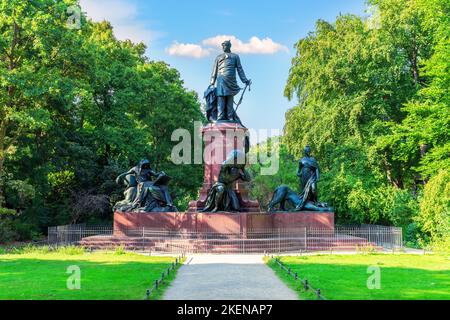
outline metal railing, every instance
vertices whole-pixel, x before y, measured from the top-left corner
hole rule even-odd
[[[375,226],[355,226],[349,227],[339,226],[334,229],[312,228],[282,229],[262,229],[223,233],[212,231],[178,230],[153,229],[147,228],[114,230],[112,226],[102,226],[68,225],[69,226],[49,227],[48,232],[48,245],[58,246],[78,245],[94,249],[106,249],[120,247],[124,249],[172,253],[272,253],[295,252],[339,250],[349,250],[370,249],[374,250],[402,248],[402,228]]]
[[[146,295],[144,299],[145,300],[150,300],[151,294],[159,289],[164,282],[170,275],[171,273],[175,272],[178,267],[182,264],[184,259],[185,259],[185,255],[183,253],[181,256],[176,258],[175,262],[172,262],[171,266],[167,268],[168,269],[164,272],[163,272],[160,278],[156,280],[151,288],[146,290]]]
[[[321,289],[317,289],[313,288],[307,279],[302,280],[299,276],[297,272],[293,272],[291,268],[284,265],[281,260],[277,257],[274,258],[272,255],[271,259],[283,270],[286,271],[289,276],[293,277],[293,278],[295,282],[299,281],[302,285],[304,290],[306,291],[310,290],[311,291],[316,295],[319,300],[327,300],[322,294]]]
[[[76,224],[72,225],[68,225],[52,227],[48,228],[48,245],[64,246],[77,244],[79,242],[83,239],[95,236],[113,236],[113,227],[109,225],[88,226],[85,224]]]

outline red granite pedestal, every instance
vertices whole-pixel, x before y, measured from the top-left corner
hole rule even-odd
[[[334,213],[293,212],[263,213],[187,213],[115,213],[114,222],[114,234],[90,236],[82,239],[78,244],[91,249],[107,249],[120,247],[130,250],[149,250],[153,252],[186,253],[223,253],[227,254],[254,253],[272,253],[335,250],[354,250],[367,246],[382,250],[365,237],[359,237],[349,234],[339,234],[334,227]]]
[[[204,171],[204,181],[200,191],[200,196],[198,200],[190,202],[188,212],[194,213],[202,210],[205,206],[209,190],[218,180],[222,164],[233,150],[239,150],[245,153],[246,140],[249,135],[248,129],[237,123],[225,123],[220,123],[210,124],[202,128],[202,132],[203,140],[205,144],[204,153],[205,170]],[[235,184],[234,188],[240,201],[242,212],[248,212],[257,213],[261,212],[258,201],[251,200],[249,197],[249,183],[240,181]]]
[[[173,231],[200,232],[210,232],[227,234],[234,233],[232,234],[244,233],[253,231],[286,230],[292,230],[304,228],[315,228],[334,230],[334,213],[330,212],[323,213],[307,212],[289,212],[265,213],[199,213],[183,212],[181,213],[115,213],[114,218],[114,234],[118,236],[126,235],[130,230],[135,231],[144,228],[149,229]]]
[[[304,212],[293,212],[265,213],[261,211],[258,201],[254,201],[249,198],[249,184],[244,182],[238,182],[233,185],[241,204],[241,213],[222,212],[218,213],[202,213],[201,211],[205,206],[209,190],[218,180],[222,164],[233,150],[240,150],[245,154],[248,137],[248,129],[239,124],[223,122],[208,125],[202,128],[202,136],[205,143],[204,152],[205,167],[203,184],[200,190],[200,196],[198,200],[190,202],[188,211],[180,213],[115,213],[114,222],[114,230],[116,235],[124,235],[127,230],[136,230],[140,228],[163,230],[197,232],[209,232],[229,234],[245,233],[255,230],[265,230],[314,228],[334,230],[334,213]],[[239,159],[244,163],[246,159]]]

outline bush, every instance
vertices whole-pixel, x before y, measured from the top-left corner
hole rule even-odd
[[[418,225],[424,233],[430,237],[431,243],[436,246],[450,243],[450,172],[443,170],[430,180],[424,189],[424,194],[420,202],[420,212],[415,219]]]
[[[13,223],[15,231],[17,235],[17,236],[16,240],[21,241],[36,240],[40,239],[42,235],[36,230],[36,226],[30,223],[26,223],[16,220]]]
[[[16,231],[15,232],[14,224],[12,220],[8,218],[3,218],[3,220],[0,216],[0,243],[6,243],[15,241],[18,237],[18,235]]]
[[[19,241],[36,240],[40,237],[40,233],[36,230],[36,226],[32,224],[23,222],[17,217],[17,212],[14,210],[0,207],[0,243],[6,243],[15,241]]]
[[[81,255],[85,253],[85,248],[76,246],[70,246],[66,247],[62,247],[57,249],[56,252],[61,254],[68,255]]]
[[[417,224],[416,223],[412,223],[410,224],[404,228],[404,238],[405,246],[411,248],[421,248],[420,240],[421,238],[421,231]]]
[[[114,254],[117,255],[122,255],[126,254],[125,248],[123,246],[119,246],[121,247],[116,248]]]
[[[32,254],[30,253],[39,254],[46,254],[50,252],[51,252],[51,248],[47,246],[42,246],[42,247],[31,245],[33,244],[29,244],[29,245],[23,247],[19,249],[13,250],[17,252],[15,253],[26,254]]]

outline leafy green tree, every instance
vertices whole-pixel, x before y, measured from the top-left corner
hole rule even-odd
[[[48,0],[37,1],[3,0],[0,3],[0,136],[0,177],[4,177],[4,162],[7,157],[13,157],[18,151],[18,140],[24,136],[43,136],[50,130],[52,123],[52,114],[48,107],[49,103],[70,104],[75,96],[73,86],[81,80],[70,72],[79,67],[74,63],[77,56],[80,39],[76,32],[69,32],[66,26],[68,6],[77,3],[73,1],[61,1],[57,2]],[[71,63],[78,67],[70,68]]]
[[[250,172],[252,176],[252,189],[251,194],[253,198],[258,200],[263,210],[267,210],[268,205],[272,198],[274,191],[281,185],[286,185],[300,193],[299,182],[297,175],[298,165],[298,160],[288,153],[285,145],[281,140],[277,143],[272,139],[269,140],[250,149],[250,154],[252,158],[257,159],[258,163],[251,165]],[[262,175],[261,172],[263,167],[268,167],[271,163],[261,163],[261,157],[258,159],[259,154],[270,155],[278,155],[279,169],[275,175]]]
[[[450,244],[450,173],[445,170],[441,170],[437,175],[433,177],[425,187],[423,198],[420,204],[420,213],[415,219],[419,226],[432,241],[433,243],[447,246],[447,251]]]
[[[202,166],[174,166],[170,159],[172,145],[171,132],[178,128],[193,129],[193,121],[204,121],[197,95],[185,89],[178,72],[163,62],[149,61],[145,45],[115,39],[112,26],[108,22],[94,23],[81,14],[79,29],[70,28],[67,23],[70,16],[70,7],[79,3],[75,0],[53,1],[49,0],[31,1],[16,0],[10,1],[0,1],[0,204],[18,214],[8,219],[16,223],[13,227],[23,231],[29,226],[43,230],[46,226],[72,222],[110,220],[112,215],[111,207],[122,195],[121,187],[115,184],[115,176],[135,165],[141,158],[149,158],[156,168],[166,170],[173,178],[172,188],[177,191],[178,203],[182,208],[183,194],[195,195],[201,182]]]
[[[432,151],[425,156],[420,152],[424,139],[416,139],[424,131],[442,146],[442,141],[448,141],[448,122],[447,109],[442,106],[430,117],[419,123],[412,102],[425,90],[431,78],[430,73],[422,68],[435,53],[435,41],[449,42],[436,29],[439,24],[430,22],[430,18],[445,15],[444,7],[437,9],[441,14],[430,14],[432,4],[426,5],[424,1],[402,0],[374,0],[368,2],[373,14],[367,18],[350,15],[340,15],[333,24],[319,20],[314,31],[297,43],[297,54],[293,61],[285,91],[287,98],[298,100],[298,105],[289,111],[286,116],[285,139],[289,152],[298,157],[306,144],[311,144],[314,152],[323,169],[322,182],[323,198],[336,208],[339,222],[352,222],[389,223],[406,226],[411,223],[418,210],[416,198],[420,193],[421,178],[417,176],[419,162],[424,164],[434,155]],[[444,148],[437,153],[442,161],[448,161]],[[417,130],[410,124],[415,123],[423,128]],[[425,164],[428,171],[432,167]]]
[[[450,85],[450,62],[448,58],[450,51],[450,20],[449,16],[450,10],[450,4],[446,1],[435,0],[437,1],[418,1],[426,19],[422,23],[423,28],[433,34],[432,45],[432,56],[427,60],[422,62],[420,72],[424,75],[426,82],[415,97],[406,103],[403,109],[407,116],[401,123],[392,124],[392,135],[380,141],[385,142],[395,157],[405,163],[410,163],[418,180],[424,182],[444,168],[450,169],[450,130],[450,95],[448,89]]]

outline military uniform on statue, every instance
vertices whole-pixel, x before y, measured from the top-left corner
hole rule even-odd
[[[207,117],[210,122],[225,121],[240,123],[241,122],[235,110],[234,96],[236,96],[241,90],[237,82],[236,73],[237,72],[242,82],[247,86],[251,86],[251,80],[247,79],[241,63],[240,58],[237,54],[231,52],[231,41],[226,41],[222,43],[223,53],[216,57],[214,64],[209,88],[205,93],[205,97],[207,101]]]

